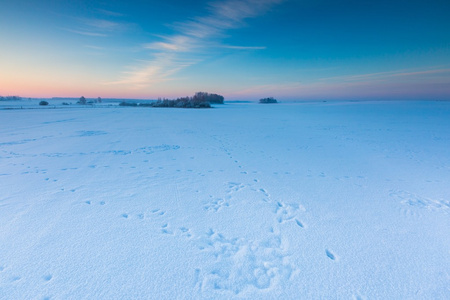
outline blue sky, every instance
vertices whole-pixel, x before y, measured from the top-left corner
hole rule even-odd
[[[450,99],[450,1],[302,1],[298,0],[194,1],[146,1],[142,0],[108,1],[0,0],[0,67],[0,95],[18,94],[26,97],[81,96],[93,97],[140,98],[174,97],[190,95],[199,90],[223,94],[228,100],[256,100],[262,97],[272,96],[281,100],[380,99]]]

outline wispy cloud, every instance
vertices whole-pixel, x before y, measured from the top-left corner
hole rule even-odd
[[[124,14],[117,12],[109,10],[103,9],[97,9],[98,12],[102,14],[107,16],[120,17],[124,16]]]
[[[349,75],[330,77],[321,78],[320,81],[329,81],[352,82],[362,81],[381,80],[388,79],[394,77],[405,77],[422,76],[442,74],[446,73],[450,73],[450,68],[435,67],[430,69],[424,70],[413,70],[409,69],[395,70],[390,71],[360,74]]]
[[[76,30],[67,28],[64,29],[70,32],[82,35],[96,37],[106,37],[107,35],[107,34],[91,31]]]
[[[275,5],[282,2],[284,0],[230,0],[226,1],[217,1],[209,4],[207,9],[208,13],[202,16],[198,16],[183,22],[178,22],[170,25],[175,31],[174,35],[160,36],[160,40],[143,45],[143,48],[150,51],[154,58],[149,61],[141,61],[140,65],[134,66],[132,71],[125,72],[123,78],[115,82],[117,84],[129,84],[141,87],[148,86],[156,82],[163,80],[169,80],[170,76],[187,67],[200,62],[199,56],[208,57],[212,50],[228,49],[237,50],[265,50],[264,46],[226,45],[222,43],[228,30],[232,29],[239,28],[245,25],[245,20],[249,18],[254,18],[267,12]]]
[[[436,69],[432,70],[421,71],[407,72],[402,72],[390,75],[394,77],[399,76],[414,76],[429,75],[446,73],[450,73],[450,69]]]
[[[147,61],[141,60],[137,66],[130,67],[128,71],[124,72],[124,78],[116,81],[104,83],[108,85],[123,84],[132,85],[133,88],[138,89],[154,84],[171,80],[171,76],[181,70],[198,62],[198,60],[192,59],[184,59],[172,53],[157,53],[152,61]]]
[[[74,25],[70,28],[63,28],[70,32],[78,34],[87,36],[100,37],[105,37],[120,33],[126,32],[128,30],[132,27],[132,25],[119,19],[118,17],[122,16],[121,14],[105,10],[99,9],[97,10],[99,13],[97,18],[89,18],[71,17],[74,21]]]
[[[126,29],[127,28],[126,24],[121,23],[103,19],[83,19],[82,22],[85,26],[92,29],[93,30],[104,32],[121,31]]]
[[[221,47],[229,49],[244,50],[263,50],[267,48],[264,46],[238,46],[224,45]]]

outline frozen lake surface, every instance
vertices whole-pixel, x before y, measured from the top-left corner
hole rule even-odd
[[[203,110],[116,107],[0,110],[0,255],[0,299],[229,299],[234,297],[244,299],[450,299],[450,102],[328,102],[266,105],[252,104],[227,104]]]

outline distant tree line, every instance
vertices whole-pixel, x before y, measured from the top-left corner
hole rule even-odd
[[[183,97],[172,100],[163,98],[163,99],[159,98],[156,102],[148,103],[134,103],[122,102],[118,105],[123,106],[130,106],[153,107],[163,107],[186,108],[211,108],[211,103],[218,104],[224,104],[224,97],[220,95],[216,94],[211,94],[204,92],[197,92],[194,96],[190,97]]]
[[[4,96],[6,97],[0,96],[0,101],[3,100],[7,101],[10,100],[22,100],[22,97],[18,96]]]
[[[272,97],[267,97],[269,98],[263,98],[259,100],[259,103],[278,103],[278,101]]]
[[[84,96],[81,96],[78,101],[77,104],[85,105],[87,104],[102,103],[102,101],[101,97],[99,97],[96,99],[91,100],[87,100]]]

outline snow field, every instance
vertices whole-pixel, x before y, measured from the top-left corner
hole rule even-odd
[[[446,102],[358,102],[263,105],[251,104],[228,104],[208,110],[125,108],[79,108],[0,111],[5,126],[0,130],[0,299],[9,299],[360,299],[449,299],[450,203],[450,104]]]

